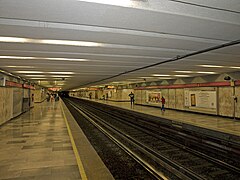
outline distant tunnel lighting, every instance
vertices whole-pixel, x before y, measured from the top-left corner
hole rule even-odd
[[[171,75],[159,74],[154,74],[151,76],[162,77],[169,77]]]
[[[4,37],[0,36],[0,42],[18,43],[26,43],[43,44],[59,45],[76,46],[81,46],[94,47],[98,47],[103,46],[103,44],[94,42],[80,41],[63,40],[59,40],[41,39],[33,39],[29,38],[11,37]]]
[[[30,57],[14,56],[0,56],[0,59],[25,59],[23,60],[27,59],[25,60],[30,59],[34,59],[49,60],[64,61],[91,61],[87,59],[83,59],[67,58],[60,58],[56,57],[58,58],[43,57]]]
[[[214,65],[197,65],[203,67],[216,68],[220,68],[224,66]]]

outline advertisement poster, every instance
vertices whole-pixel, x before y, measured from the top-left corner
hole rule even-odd
[[[191,106],[196,106],[196,94],[191,94]]]
[[[207,108],[216,109],[216,91],[192,91],[186,90],[184,95],[185,95],[184,99],[185,101],[184,103],[186,107],[196,107]]]
[[[161,101],[161,92],[153,92],[149,91],[148,93],[147,91],[147,98],[146,99],[147,103],[151,103],[154,104],[162,102]]]

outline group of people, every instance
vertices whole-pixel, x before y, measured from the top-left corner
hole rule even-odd
[[[52,94],[48,93],[47,94],[47,98],[46,98],[48,102],[50,101],[51,102],[60,100],[59,99],[59,95],[56,93],[50,93]]]
[[[165,99],[162,95],[161,101],[162,105],[161,107],[161,111],[164,112],[165,110]],[[134,93],[131,92],[129,95],[131,104],[132,106],[134,103]]]

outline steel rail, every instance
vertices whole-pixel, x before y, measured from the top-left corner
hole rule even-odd
[[[216,158],[210,156],[206,154],[190,148],[182,145],[182,144],[177,143],[174,141],[168,139],[164,139],[160,136],[158,135],[157,137],[156,132],[157,134],[159,133],[155,131],[154,133],[150,132],[153,130],[151,128],[149,133],[149,131],[147,131],[138,125],[134,125],[131,123],[127,122],[123,120],[122,119],[123,117],[121,116],[120,118],[118,115],[118,121],[120,121],[126,124],[127,123],[129,127],[130,126],[134,127],[135,129],[137,128],[144,132],[148,134],[150,133],[153,137],[159,138],[164,141],[184,150],[190,153],[197,155],[197,156],[202,158],[219,166],[227,169],[234,172],[239,174],[240,173],[240,169],[237,167],[231,165],[223,161]],[[97,108],[91,106],[91,108],[94,108],[96,112],[96,110],[97,110],[102,113],[104,113],[103,112],[109,116],[111,116],[114,118],[116,118],[116,115],[113,116],[111,112],[106,112]],[[142,144],[141,145],[142,147]]]
[[[153,160],[177,176],[182,179],[188,179],[190,180],[195,179],[200,180],[204,179],[204,178],[193,172],[174,162],[162,155],[151,149],[145,145],[133,138],[129,136],[124,134],[119,130],[114,127],[108,123],[104,122],[103,124],[103,120],[94,114],[85,109],[83,109],[72,103],[70,104],[81,114],[93,124],[114,142],[118,144],[119,146],[136,160],[136,158],[138,163],[139,161],[141,165],[145,167],[153,174],[153,173],[159,175],[159,171],[154,167],[152,166],[145,160],[135,153],[125,145],[111,135],[112,133],[113,132],[129,143],[135,147],[147,156],[152,160]],[[103,126],[111,131],[111,133],[108,132],[94,121],[93,119],[97,120]],[[160,175],[162,175],[162,172],[160,172]]]

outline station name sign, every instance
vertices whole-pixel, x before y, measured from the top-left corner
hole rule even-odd
[[[19,83],[15,82],[9,81],[6,80],[5,85],[7,87],[15,87],[22,88],[31,89],[35,89],[34,86],[26,84]]]

